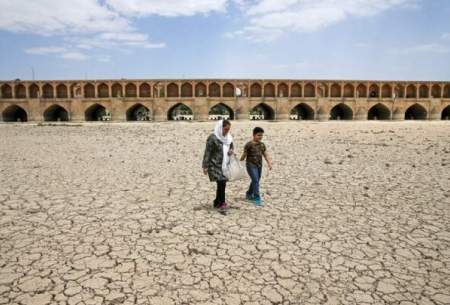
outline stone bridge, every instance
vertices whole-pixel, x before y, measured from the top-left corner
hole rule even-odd
[[[103,120],[122,121],[145,120],[163,121],[175,119],[187,119],[200,120],[217,119],[218,115],[225,115],[238,120],[260,119],[271,120],[371,120],[450,120],[450,82],[422,81],[291,80],[233,80],[229,79],[181,80],[122,80],[23,81],[0,81],[0,121],[8,122],[73,121],[77,122]]]

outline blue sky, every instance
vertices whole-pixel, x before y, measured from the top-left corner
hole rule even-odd
[[[0,79],[31,79],[33,70],[36,79],[170,78],[289,78],[409,80],[450,80],[450,1],[446,0],[164,0],[89,0],[67,1],[45,0],[0,0]]]

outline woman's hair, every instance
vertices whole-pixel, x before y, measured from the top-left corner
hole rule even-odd
[[[229,126],[231,126],[231,122],[228,120],[223,120],[222,127]]]

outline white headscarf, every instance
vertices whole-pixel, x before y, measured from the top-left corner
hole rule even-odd
[[[215,126],[214,130],[214,134],[223,144],[223,157],[222,168],[226,168],[226,166],[229,160],[228,152],[230,148],[230,146],[233,141],[233,139],[229,131],[224,137],[223,132],[223,120],[219,120]]]

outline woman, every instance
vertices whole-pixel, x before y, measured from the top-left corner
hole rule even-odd
[[[225,191],[227,179],[223,174],[223,170],[226,166],[229,160],[229,156],[233,154],[233,140],[229,131],[231,127],[231,123],[227,120],[221,120],[216,125],[213,133],[208,137],[207,141],[202,165],[204,174],[208,174],[210,181],[215,181],[217,185],[216,197],[213,204],[214,208],[217,208],[224,211],[228,206],[225,200]]]

